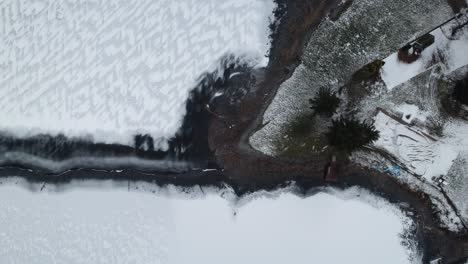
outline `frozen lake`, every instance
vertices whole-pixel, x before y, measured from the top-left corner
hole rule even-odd
[[[233,54],[250,62],[252,66],[265,66],[268,62],[267,54],[269,49],[269,22],[275,5],[272,0],[206,0],[202,1],[184,0],[124,0],[54,1],[40,0],[26,3],[18,0],[3,0],[0,4],[0,132],[8,132],[20,137],[24,137],[43,133],[56,134],[63,133],[67,136],[92,138],[95,142],[133,144],[133,134],[149,134],[156,138],[167,138],[173,136],[181,124],[189,91],[194,88],[203,73],[216,70],[222,57],[228,54]]]
[[[33,193],[14,185],[5,184],[0,187],[0,263],[217,263],[390,263],[408,263],[408,250],[402,246],[400,236],[408,222],[400,212],[378,198],[357,189],[340,192],[331,190],[327,193],[320,193],[307,198],[301,198],[287,191],[274,194],[258,194],[242,199],[235,204],[232,192],[225,191],[222,199],[219,192],[205,190],[205,194],[183,194],[165,189],[158,189],[155,194],[140,192],[128,192],[124,189],[101,189],[77,188],[57,193],[46,190],[39,193]]]

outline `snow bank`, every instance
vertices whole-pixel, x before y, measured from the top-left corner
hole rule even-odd
[[[430,33],[435,36],[435,43],[430,46],[423,51],[420,58],[414,62],[409,64],[398,61],[397,53],[394,53],[385,59],[385,65],[383,66],[381,76],[387,87],[390,90],[399,85],[407,81],[430,68],[434,62],[434,58],[437,58],[436,64],[437,63],[443,64],[444,73],[449,73],[463,66],[468,64],[468,33],[465,32],[459,39],[450,40],[446,37],[440,28],[438,28]]]
[[[275,5],[272,0],[209,0],[203,1],[139,0],[81,1],[77,2],[44,0],[27,3],[16,0],[7,0],[0,3],[0,129],[21,137],[42,133],[58,134],[63,133],[68,136],[91,136],[96,142],[132,144],[132,135],[139,133],[149,133],[155,138],[172,136],[180,126],[185,110],[185,103],[189,90],[193,88],[202,74],[216,69],[219,59],[228,53],[243,57],[254,65],[265,66],[268,62],[266,55],[269,49],[269,20]]]
[[[17,186],[3,185],[0,189],[0,262],[5,263],[109,263],[307,263],[313,261],[319,263],[408,263],[408,252],[401,244],[399,235],[405,227],[406,221],[393,207],[366,192],[356,189],[343,192],[330,190],[326,193],[320,193],[307,198],[301,198],[288,192],[276,192],[273,199],[260,195],[244,198],[250,200],[240,207],[234,206],[213,192],[194,198],[184,194],[170,195],[171,191],[159,191],[155,194],[125,192],[117,189],[108,189],[99,191],[81,188],[61,193],[42,192],[33,194]]]

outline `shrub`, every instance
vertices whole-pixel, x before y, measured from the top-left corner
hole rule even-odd
[[[384,66],[385,62],[381,60],[376,60],[364,66],[353,74],[351,81],[354,83],[361,83],[361,82],[370,80],[374,79],[379,76],[380,76],[380,71],[383,66]]]
[[[376,130],[374,125],[364,122],[358,120],[354,118],[348,119],[344,118],[340,118],[340,119],[332,121],[332,125],[326,135],[330,145],[334,146],[338,149],[350,152],[365,145],[377,140],[379,137],[379,132]]]
[[[428,120],[428,128],[430,132],[431,133],[439,137],[442,137],[443,135],[444,130],[446,126],[446,123],[443,117],[439,116],[435,116],[437,117],[429,117]]]
[[[313,99],[309,99],[309,103],[311,104],[311,109],[315,112],[313,113],[328,116],[332,116],[335,112],[341,101],[336,94],[336,92],[332,92],[329,88],[321,87],[319,91]]]
[[[468,74],[467,74],[464,79],[459,80],[456,82],[453,94],[456,100],[463,104],[468,105]]]

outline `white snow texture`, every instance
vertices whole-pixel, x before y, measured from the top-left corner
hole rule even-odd
[[[66,263],[70,264],[81,263],[217,263],[370,263],[408,263],[408,250],[403,247],[399,236],[407,222],[400,212],[377,197],[356,189],[344,192],[320,193],[304,199],[285,192],[275,195],[275,199],[260,194],[238,205],[234,205],[212,192],[197,198],[180,195],[156,194],[118,190],[100,191],[85,189],[76,189],[61,193],[42,192],[32,193],[16,186],[4,185],[0,187],[0,263]]]
[[[0,7],[0,130],[21,137],[42,133],[59,134],[75,137],[86,137],[98,142],[132,144],[132,135],[139,133],[148,133],[157,138],[169,138],[178,130],[185,112],[185,103],[189,90],[193,88],[202,74],[216,69],[221,58],[228,54],[244,57],[256,66],[265,66],[268,60],[265,56],[269,48],[269,24],[275,4],[270,0],[177,0],[113,0],[59,1],[43,0],[32,1],[2,0]]]

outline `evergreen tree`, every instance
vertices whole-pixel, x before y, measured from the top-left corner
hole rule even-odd
[[[332,125],[326,135],[330,145],[334,146],[339,149],[345,151],[350,152],[358,148],[377,140],[379,137],[379,132],[376,130],[374,125],[364,122],[358,120],[354,118],[348,119],[344,118],[340,118],[340,119],[332,121]]]
[[[336,94],[336,92],[332,92],[329,88],[321,87],[317,94],[316,95],[313,99],[309,99],[309,103],[311,104],[311,109],[315,112],[313,113],[318,114],[326,116],[332,116],[335,112],[341,101]]]

